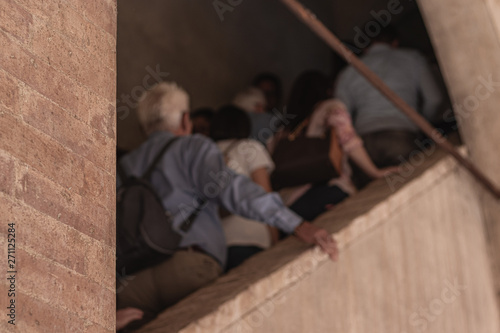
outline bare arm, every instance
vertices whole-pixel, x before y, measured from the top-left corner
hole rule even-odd
[[[344,105],[337,101],[334,100],[327,102],[322,106],[329,108],[326,122],[327,126],[331,128],[331,132],[330,139],[331,139],[329,155],[333,165],[340,170],[341,161],[337,157],[342,154],[337,150],[341,149],[368,175],[373,178],[380,178],[389,173],[397,172],[397,168],[393,167],[383,169],[379,169],[373,162],[366,151],[361,140],[353,128],[351,119]]]
[[[251,178],[254,182],[262,187],[267,191],[265,192],[272,192],[272,191],[269,174],[266,168],[262,167],[255,170],[251,173]]]
[[[349,151],[348,156],[368,175],[373,178],[380,178],[387,174],[397,172],[398,167],[392,167],[381,169],[377,168],[373,162],[363,146],[359,146]]]

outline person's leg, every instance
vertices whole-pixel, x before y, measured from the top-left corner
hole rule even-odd
[[[153,276],[164,308],[168,307],[176,303],[183,298],[200,288],[214,281],[222,272],[222,268],[216,260],[207,254],[191,251],[180,251],[176,253],[176,257],[171,265],[159,265],[153,268]]]
[[[416,142],[419,134],[411,132],[398,130],[387,130],[378,132],[370,133],[362,136],[365,149],[375,165],[380,168],[399,165],[402,161],[408,157],[410,153],[418,148]],[[357,188],[362,189],[373,179],[365,173],[361,168],[354,163],[351,163],[352,174],[353,181]]]
[[[214,259],[208,255],[189,250],[187,251],[178,251],[170,258],[164,262],[158,265],[139,272],[134,276],[126,277],[127,285],[121,286],[117,289],[117,308],[135,307],[144,311],[144,320],[139,324],[143,324],[154,317],[160,312],[166,308],[174,304],[191,293],[215,280],[222,272],[220,264]]]
[[[226,272],[233,268],[238,266],[245,260],[263,250],[262,248],[255,246],[229,246],[227,252],[228,254],[226,268]]]
[[[362,137],[366,149],[374,164],[381,168],[400,164],[403,160],[407,158],[412,151],[418,149],[416,143],[418,139],[418,134],[413,132],[398,130],[388,130],[368,134]]]
[[[310,189],[290,206],[290,209],[306,220],[308,221],[312,221],[318,216],[327,210],[327,205],[336,204],[348,197],[348,194],[341,190],[338,186],[316,185]]]

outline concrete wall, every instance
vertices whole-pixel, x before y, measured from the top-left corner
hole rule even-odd
[[[115,206],[115,82],[116,78],[115,61],[116,3],[112,0],[51,0],[45,1],[15,0],[2,0],[0,5],[0,210],[2,217],[0,236],[2,279],[0,284],[1,332],[114,332],[115,300],[114,290]],[[6,279],[7,263],[7,223],[15,223],[16,246],[15,251],[15,298],[7,297],[11,286]],[[7,307],[12,298],[16,302],[16,327],[8,323]]]
[[[441,65],[447,86],[451,96],[463,140],[471,152],[471,158],[476,164],[495,185],[500,189],[500,174],[497,169],[500,164],[500,155],[497,150],[500,139],[500,114],[497,109],[500,104],[500,7],[498,1],[437,1],[420,0],[419,2]],[[492,261],[495,272],[497,291],[500,301],[500,201],[482,188],[478,186],[477,193],[481,202]]]
[[[156,80],[152,76],[146,83],[145,79],[158,67],[162,78],[179,82],[191,93],[193,107],[207,106],[218,107],[230,101],[235,93],[250,84],[253,77],[261,71],[273,71],[282,78],[287,92],[294,78],[305,69],[318,69],[328,73],[330,69],[331,51],[303,25],[278,1],[256,0],[231,2],[240,4],[224,13],[222,22],[214,7],[212,0],[189,1],[179,0],[151,0],[146,3],[135,0],[123,0],[118,5],[118,83],[117,87],[118,123],[118,146],[129,149],[138,145],[143,140],[133,109],[142,91]],[[309,0],[303,2],[314,10],[323,21],[331,22],[333,13],[331,3],[327,1]]]
[[[295,239],[288,239],[269,250],[254,257],[213,284],[197,292],[162,314],[139,332],[181,332],[185,333],[218,332],[343,332],[395,332],[465,332],[498,332],[500,327],[479,202],[475,194],[470,176],[451,159],[438,152],[428,157],[423,154],[416,154],[405,167],[403,175],[376,182],[360,193],[319,218],[317,223],[334,232],[341,249],[340,261],[332,264],[318,249],[307,249]]]

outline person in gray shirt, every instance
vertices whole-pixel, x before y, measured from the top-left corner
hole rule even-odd
[[[355,129],[364,141],[366,150],[376,165],[381,168],[400,164],[413,151],[417,149],[416,142],[419,137],[419,129],[411,120],[398,109],[350,65],[339,76],[335,90],[335,96],[345,103],[352,117]],[[428,120],[432,121],[436,116],[443,101],[441,90],[434,77],[425,58],[418,51],[398,48],[399,43],[394,28],[388,26],[374,41],[361,58],[363,62],[406,102]]]
[[[144,311],[145,320],[151,319],[161,311],[194,291],[216,279],[221,273],[226,263],[226,245],[224,233],[218,213],[219,204],[232,213],[254,220],[260,221],[289,233],[293,233],[300,239],[306,242],[319,245],[334,260],[337,255],[336,243],[327,231],[304,221],[285,206],[277,193],[268,193],[249,178],[235,173],[227,167],[219,149],[213,141],[199,134],[191,135],[192,126],[189,116],[189,95],[174,83],[160,83],[151,90],[140,100],[138,112],[139,120],[149,139],[137,149],[122,158],[121,165],[128,175],[142,175],[163,146],[175,137],[179,137],[165,154],[151,178],[151,183],[162,200],[164,208],[172,214],[174,228],[184,236],[178,251],[165,261],[156,266],[147,268],[139,272],[131,279],[125,279],[125,283],[117,282],[117,309],[133,307]],[[179,230],[180,224],[203,200],[208,200],[190,230],[185,233]],[[121,180],[117,178],[117,187],[121,185]]]

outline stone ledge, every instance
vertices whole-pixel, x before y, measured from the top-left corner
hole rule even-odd
[[[243,264],[220,278],[214,283],[196,292],[159,315],[157,319],[142,328],[139,332],[206,332],[211,327],[227,327],[257,308],[262,307],[271,299],[278,299],[298,282],[315,271],[328,260],[326,255],[320,252],[318,248],[312,248],[302,243],[292,236],[272,248],[253,257]],[[394,188],[390,187],[387,181],[383,179],[372,183],[367,188],[340,204],[332,210],[319,217],[315,223],[324,227],[335,235],[341,251],[382,225],[389,215],[394,213],[408,202],[423,194],[428,188],[436,186],[454,171],[458,166],[455,160],[441,151],[436,151],[424,160],[422,164],[409,173],[408,177]]]

